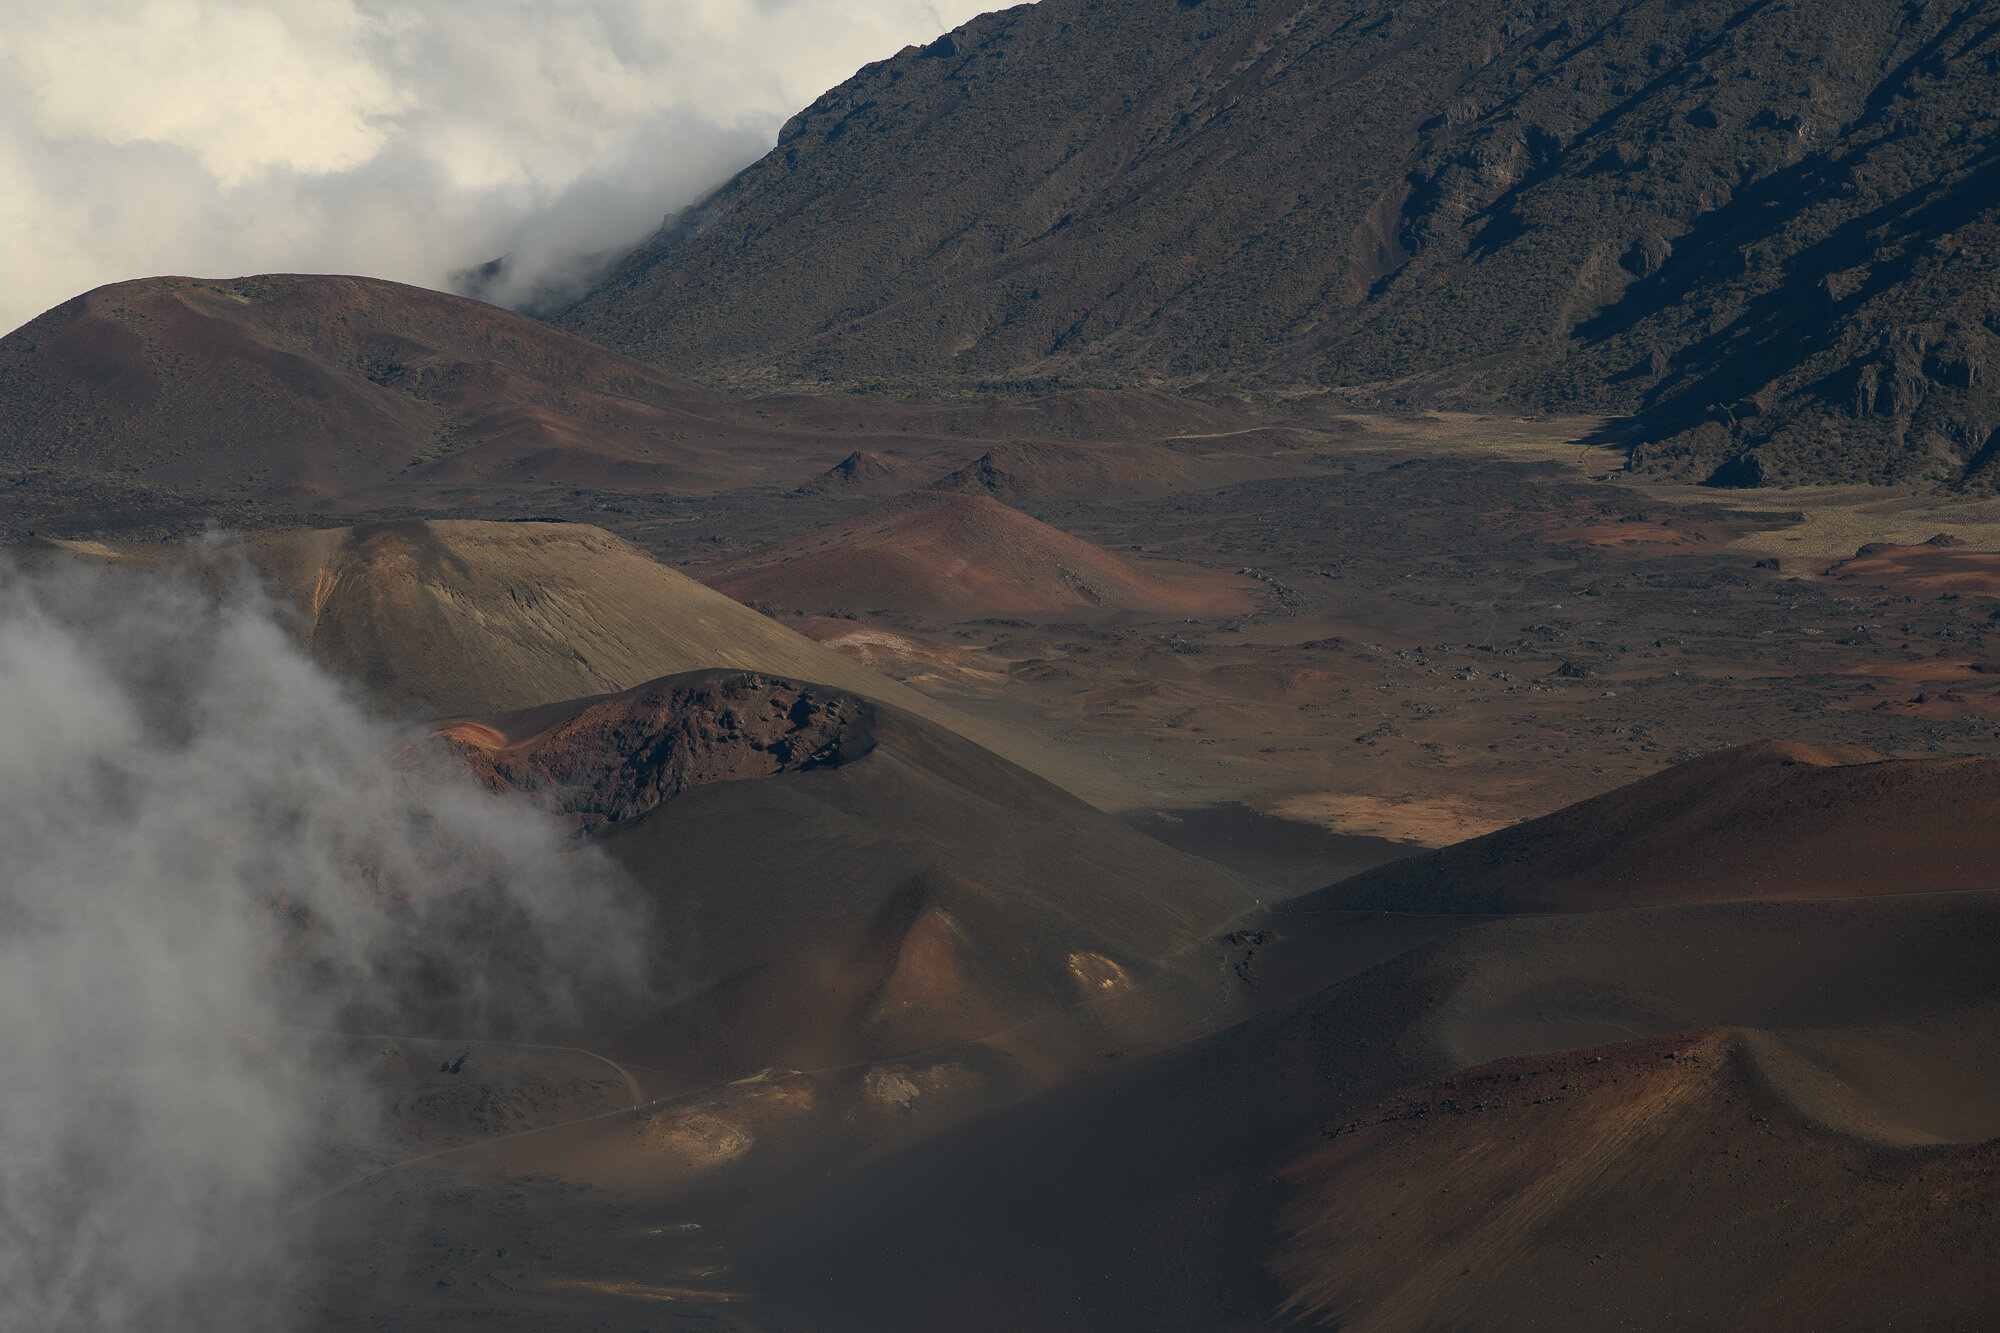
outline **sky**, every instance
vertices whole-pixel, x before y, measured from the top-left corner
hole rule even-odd
[[[166,273],[221,278],[268,271],[348,272],[448,288],[453,271],[512,254],[508,300],[575,278],[577,256],[625,248],[768,148],[785,119],[863,65],[935,36],[994,6],[989,0],[85,0],[45,4],[0,0],[0,332],[13,329],[48,307],[105,282]]]

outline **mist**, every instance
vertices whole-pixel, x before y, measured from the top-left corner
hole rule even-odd
[[[33,571],[0,565],[0,1014],[0,1328],[281,1330],[307,1245],[280,1217],[371,1129],[368,1083],[316,1029],[530,1038],[564,1031],[582,1012],[646,995],[659,932],[640,895],[611,864],[532,806],[484,792],[460,770],[426,765],[400,729],[378,717],[292,645],[276,608],[225,546],[196,550],[198,573],[134,571],[67,560]]]
[[[990,6],[971,0],[494,0],[72,0],[56,6],[7,5],[0,14],[0,227],[11,247],[0,299],[0,330],[10,330],[58,302],[103,283],[159,274],[224,277],[271,271],[344,272],[450,288],[453,274],[508,255],[507,271],[478,294],[505,303],[546,302],[594,273],[592,257],[621,251],[768,149],[786,118],[864,64],[934,37]]]

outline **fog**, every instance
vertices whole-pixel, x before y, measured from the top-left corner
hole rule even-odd
[[[121,571],[71,562],[35,573],[0,566],[0,1126],[0,1329],[280,1329],[302,1245],[278,1219],[301,1193],[326,1185],[330,1145],[368,1132],[366,1082],[311,1031],[360,1023],[375,1031],[530,1037],[559,1032],[583,1009],[642,998],[659,937],[640,896],[604,857],[576,846],[540,811],[484,792],[459,771],[424,767],[393,728],[295,649],[274,609],[223,546],[203,551],[201,576]]]
[[[0,293],[0,332],[71,296],[109,281],[167,273],[220,278],[267,271],[350,272],[442,287],[454,271],[512,254],[506,280],[483,294],[517,303],[591,271],[579,258],[626,247],[769,147],[784,120],[859,67],[952,28],[990,5],[968,0],[89,0],[0,6],[0,231],[9,241]]]

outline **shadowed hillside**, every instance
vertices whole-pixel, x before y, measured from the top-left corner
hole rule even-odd
[[[1135,989],[1159,981],[1167,960],[1252,903],[1250,893],[1220,870],[1149,840],[1056,787],[934,724],[837,689],[731,670],[682,673],[612,695],[441,723],[431,744],[466,762],[489,789],[532,792],[621,861],[690,943],[685,996],[667,1013],[636,1024],[630,1015],[608,1019],[619,1047],[651,1066],[735,1078],[772,1064],[801,1069],[871,1060],[1008,1033],[1035,1018],[1097,1000],[1118,1001],[1136,1030],[1119,1035],[1103,1013],[1075,1013],[1072,1023],[995,1039],[1035,1081],[1101,1044],[1137,1041],[1143,1027],[1173,1035],[1212,998],[1194,970],[1141,1004]]]
[[[1315,908],[1459,911],[1584,910],[1674,902],[1906,893],[2000,887],[1990,813],[2000,795],[2000,765],[1990,758],[1888,759],[1857,747],[1818,747],[1763,741],[1701,757],[1563,810],[1416,858],[1372,870],[1300,901]]]
[[[222,280],[162,276],[107,285],[59,305],[0,339],[0,480],[15,503],[0,515],[0,537],[198,530],[206,516],[236,527],[268,526],[288,515],[561,504],[582,495],[699,496],[759,484],[796,485],[849,455],[878,460],[858,477],[838,463],[825,481],[910,484],[962,465],[999,440],[1079,436],[1145,440],[1191,432],[1239,434],[1258,419],[1240,407],[1145,390],[1060,393],[1029,403],[905,403],[797,394],[756,401],[729,397],[521,315],[476,301],[372,278],[316,275],[268,275]]]
[[[1923,477],[1991,483],[2000,378],[2000,206],[1993,107],[2000,99],[2000,26],[1984,4],[1741,0],[1385,5],[1376,0],[1207,0],[1206,4],[1050,0],[989,15],[862,71],[789,122],[772,153],[664,228],[558,322],[682,373],[746,383],[933,384],[1319,381],[1373,400],[1455,399],[1642,414],[1641,467],[1726,484]]]
[[[1690,905],[1476,924],[1373,967],[1351,958],[1319,993],[1209,1038],[1070,1086],[759,1213],[759,1245],[743,1271],[785,1294],[800,1329],[1257,1329],[1325,1320],[1342,1329],[1600,1329],[1982,1327],[2000,1306],[1988,1258],[1996,1217],[1994,978],[1978,961],[1994,942],[2000,904],[1992,893],[1813,902]],[[1331,922],[1319,945],[1391,931],[1407,923],[1357,915]]]

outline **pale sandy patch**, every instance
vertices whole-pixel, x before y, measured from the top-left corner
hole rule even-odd
[[[1647,485],[1636,480],[1630,484],[1656,498],[1687,504],[1705,504],[1746,511],[1798,512],[1804,520],[1748,532],[1731,543],[1734,549],[1799,560],[1798,573],[1809,573],[1808,564],[1850,558],[1864,544],[1915,545],[1947,531],[1975,550],[2000,550],[2000,499],[1985,497],[1950,497],[1911,487],[1835,486],[1733,491],[1695,487]]]
[[[539,1284],[546,1290],[586,1292],[646,1301],[700,1304],[721,1304],[742,1302],[751,1299],[747,1293],[703,1288],[582,1279],[552,1279]]]
[[[1513,817],[1501,814],[1477,799],[1446,796],[1416,796],[1388,797],[1330,792],[1296,795],[1275,803],[1270,812],[1285,818],[1319,825],[1337,833],[1387,838],[1427,847],[1439,847],[1476,837],[1515,822]]]

